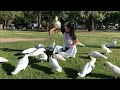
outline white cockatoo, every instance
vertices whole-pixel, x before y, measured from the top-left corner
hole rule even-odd
[[[38,58],[37,57],[37,56],[43,54],[45,50],[45,48],[40,48],[28,54],[30,56]]]
[[[62,22],[58,21],[58,17],[56,15],[54,24],[55,28],[61,28],[61,23]]]
[[[109,48],[105,46],[106,44],[102,45],[101,44],[102,50],[102,52],[107,55],[108,53],[112,52]]]
[[[8,62],[9,60],[3,57],[0,57],[0,62]]]
[[[34,48],[30,48],[28,49],[27,49],[21,52],[23,54],[27,54],[32,52],[38,49]]]
[[[88,55],[89,56],[96,57],[105,58],[103,59],[108,59],[108,57],[102,54],[97,51],[91,51]]]
[[[70,56],[70,55],[64,52],[59,51],[58,54],[59,54],[63,57],[65,58],[69,58]]]
[[[14,70],[14,71],[11,72],[11,74],[16,75],[19,71],[24,70],[25,70],[28,65],[29,61],[28,56],[28,54],[27,54],[21,59],[20,60],[16,66]]]
[[[53,54],[53,58],[57,60],[59,60],[66,61],[65,57],[64,59],[60,54]]]
[[[107,61],[106,60],[104,64],[107,68],[107,69],[111,71],[115,77],[115,79],[118,77],[120,77],[120,68],[118,66],[114,65],[111,63]]]
[[[114,40],[110,43],[105,46],[110,48],[111,47],[115,47],[115,46],[118,42],[118,40],[116,39]]]
[[[85,45],[79,42],[78,41],[78,45],[84,47],[85,47]]]
[[[48,57],[46,54],[47,53],[42,53],[44,54],[40,55],[40,60],[45,61],[47,61]]]
[[[39,44],[35,46],[36,49],[43,48],[45,48],[44,45],[40,44]]]
[[[52,59],[52,54],[50,58],[49,56],[49,65],[53,68],[59,72],[62,72],[62,67],[59,65],[57,60],[53,58]]]
[[[85,75],[88,74],[92,72],[95,67],[95,65],[94,65],[96,61],[96,58],[91,57],[91,61],[87,62],[81,71],[82,72],[80,72],[77,74],[81,77],[87,76]]]

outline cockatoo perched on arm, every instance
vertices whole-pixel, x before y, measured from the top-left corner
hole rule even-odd
[[[92,71],[95,67],[94,63],[96,62],[96,58],[91,57],[91,61],[87,62],[83,68],[81,72],[80,72],[77,74],[81,77],[87,76],[85,75],[88,74],[92,72]]]
[[[56,15],[55,19],[54,26],[49,32],[49,34],[50,36],[52,32],[55,31],[55,33],[59,33],[58,32],[61,28],[61,23],[62,22],[58,21],[58,17]]]
[[[104,64],[107,68],[108,69],[114,74],[116,80],[117,77],[120,77],[120,68],[118,66],[114,65],[111,63],[107,61],[106,60]]]
[[[54,21],[55,28],[61,28],[61,23],[62,22],[58,21],[58,17],[56,15],[55,19],[55,23]]]

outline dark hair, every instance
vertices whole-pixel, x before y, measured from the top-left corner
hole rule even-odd
[[[70,32],[74,32],[75,30],[75,24],[72,22],[67,22],[66,26],[67,24],[67,26],[70,30]]]

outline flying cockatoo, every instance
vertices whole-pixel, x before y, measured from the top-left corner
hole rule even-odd
[[[45,50],[44,48],[40,48],[28,54],[30,56],[38,58],[37,57],[37,56],[43,54]]]
[[[20,60],[16,66],[14,70],[14,71],[11,72],[11,74],[16,75],[19,71],[24,70],[25,70],[28,65],[29,61],[28,58],[28,54],[27,54],[21,59]]]
[[[58,21],[58,17],[56,15],[54,24],[55,28],[61,28],[61,23],[62,22]]]
[[[96,58],[91,57],[91,61],[87,62],[83,68],[81,72],[80,72],[77,74],[81,77],[87,76],[85,75],[88,74],[92,72],[95,67],[94,63],[96,62]]]
[[[57,60],[53,58],[52,59],[52,54],[50,58],[49,56],[49,65],[53,68],[59,72],[62,72],[62,67],[59,65]]]
[[[105,58],[103,59],[108,59],[108,57],[102,54],[97,51],[91,51],[88,55],[89,56],[96,57]]]
[[[101,45],[103,53],[107,55],[108,53],[112,52],[109,48],[105,46],[106,44],[102,45]]]
[[[59,60],[66,61],[65,57],[64,59],[60,54],[53,54],[53,58],[57,60]]]
[[[85,45],[79,42],[78,41],[78,45],[84,47],[85,47]]]
[[[1,57],[0,58],[0,62],[8,62],[10,60],[5,59],[7,58]]]
[[[30,48],[28,49],[27,49],[21,52],[23,54],[27,54],[32,52],[38,49],[34,48]]]
[[[107,68],[107,69],[111,71],[115,77],[116,80],[118,76],[119,78],[120,76],[120,68],[118,66],[114,65],[111,63],[107,61],[106,60],[104,64]]]
[[[114,40],[110,43],[105,46],[107,47],[114,47],[118,42],[118,40],[116,39]]]
[[[47,61],[48,57],[46,54],[47,53],[42,53],[44,54],[40,55],[40,60]]]

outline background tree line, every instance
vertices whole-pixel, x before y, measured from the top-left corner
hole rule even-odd
[[[26,28],[28,24],[33,23],[37,23],[38,25],[37,29],[40,30],[41,26],[45,28],[45,30],[47,30],[51,28],[52,28],[54,20],[55,20],[55,16],[58,16],[60,20],[60,18],[64,19],[64,21],[71,21],[75,23],[80,25],[81,24],[85,24],[87,30],[88,28],[88,31],[93,31],[91,30],[96,29],[96,27],[99,29],[101,29],[104,24],[106,26],[105,29],[108,29],[108,27],[110,23],[115,24],[117,23],[119,26],[120,22],[120,11],[0,11],[0,23],[3,24],[3,28],[6,29],[6,27],[12,23],[16,26],[15,27],[21,26],[22,28],[24,27]]]

